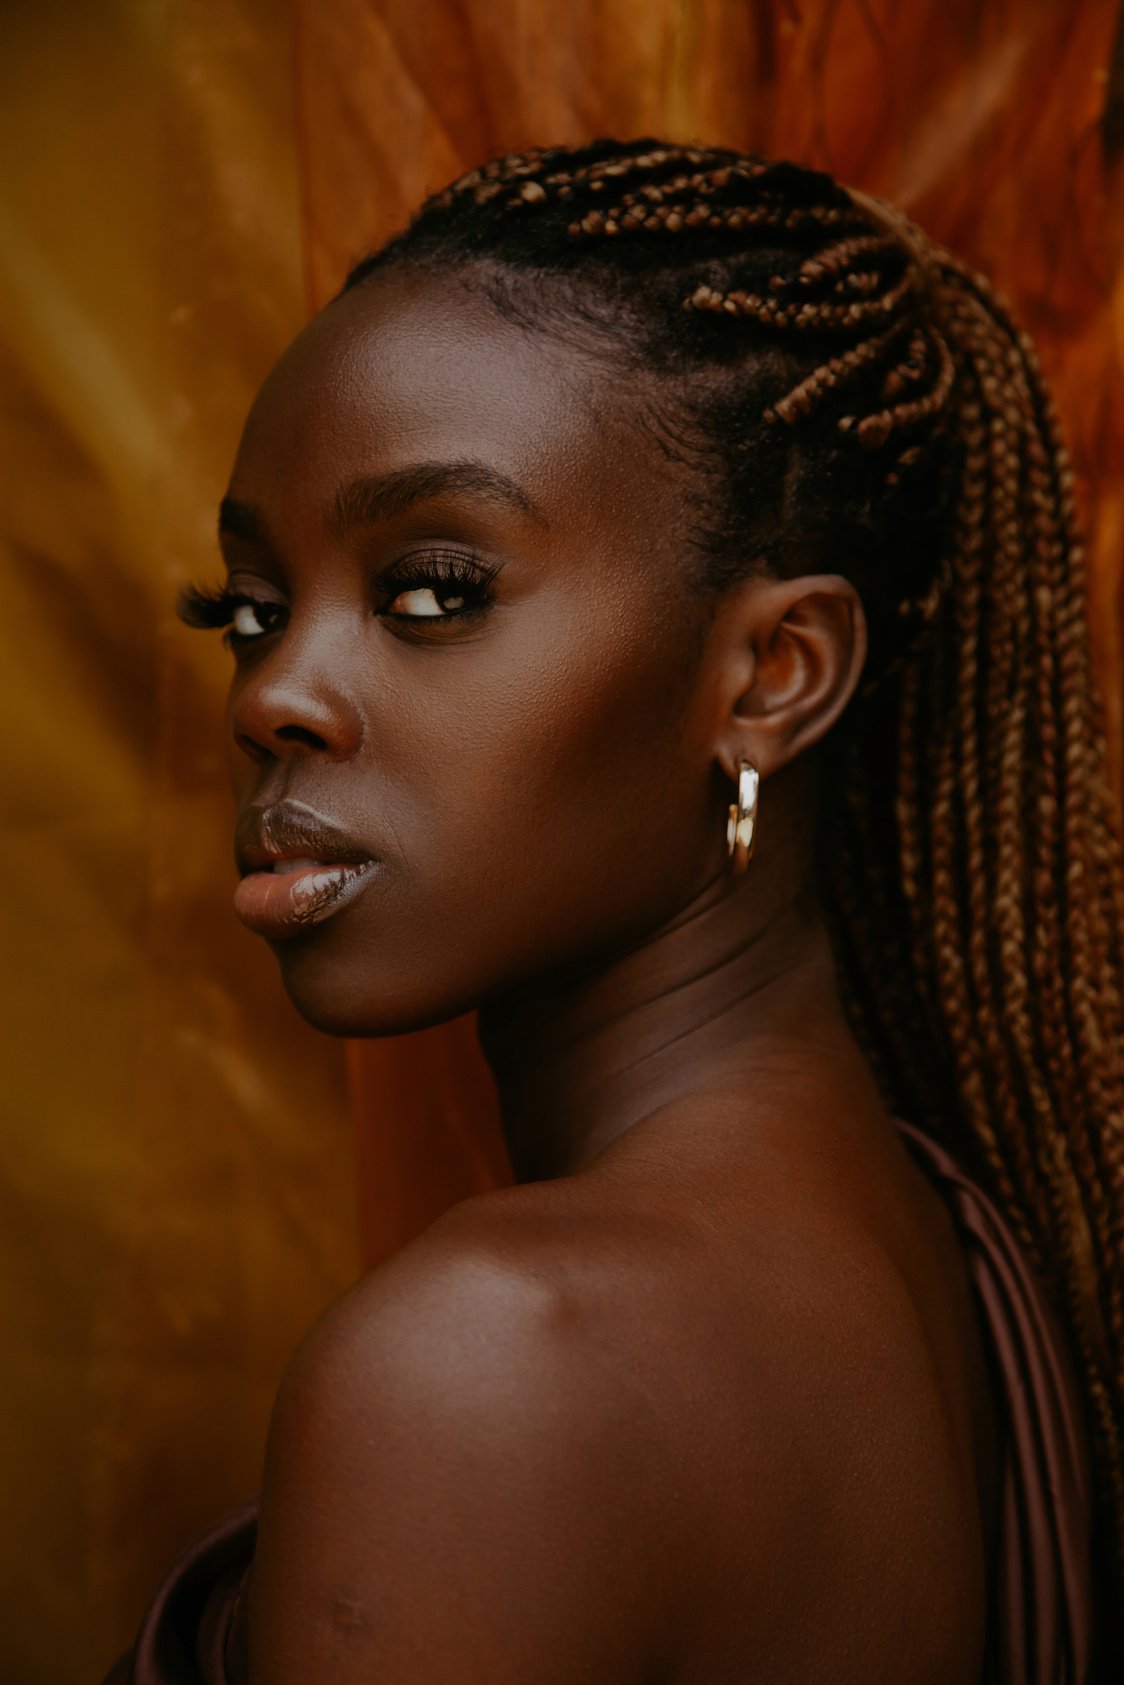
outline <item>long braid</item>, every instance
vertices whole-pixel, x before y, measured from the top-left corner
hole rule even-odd
[[[797,569],[810,533],[831,534],[833,554],[861,591],[873,634],[867,680],[823,757],[827,797],[819,834],[822,883],[851,1021],[893,1111],[944,1135],[990,1185],[1067,1326],[1084,1382],[1114,1587],[1124,1592],[1124,866],[1087,633],[1084,561],[1075,521],[1071,471],[1032,347],[988,286],[889,207],[793,164],[649,140],[515,154],[470,172],[427,202],[404,234],[352,271],[349,287],[387,264],[448,255],[489,268],[492,300],[518,315],[539,282],[539,322],[562,332],[575,309],[649,366],[682,381],[683,416],[726,467],[719,523],[700,539],[715,587],[731,581],[731,556],[762,556],[777,572]]]

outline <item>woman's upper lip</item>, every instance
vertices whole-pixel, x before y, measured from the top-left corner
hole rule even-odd
[[[322,862],[363,864],[375,858],[373,850],[322,813],[302,802],[288,798],[269,805],[250,807],[239,816],[235,829],[235,859],[241,877],[258,870],[267,870],[278,860],[306,858]]]

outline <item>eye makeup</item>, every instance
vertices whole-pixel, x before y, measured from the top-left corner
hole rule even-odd
[[[222,641],[230,648],[253,641],[276,629],[273,617],[287,614],[286,605],[240,591],[233,591],[223,587],[203,587],[191,583],[178,593],[176,604],[177,617],[191,629],[216,630],[227,628]],[[255,617],[259,623],[254,627]]]
[[[427,630],[437,623],[477,620],[492,603],[490,587],[503,564],[483,562],[479,557],[465,552],[431,547],[413,552],[381,570],[376,579],[378,614],[397,623],[424,622]],[[240,649],[277,631],[289,611],[285,604],[237,589],[188,585],[178,593],[176,611],[179,619],[192,629],[223,630],[225,646]]]
[[[445,549],[427,549],[408,555],[381,574],[379,581],[380,594],[385,605],[380,612],[394,620],[464,620],[478,618],[492,603],[490,587],[503,564],[485,563],[479,558],[464,552]]]

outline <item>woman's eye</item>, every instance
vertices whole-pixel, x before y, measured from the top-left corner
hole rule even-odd
[[[456,551],[427,548],[403,559],[397,567],[382,577],[382,613],[388,621],[468,624],[483,616],[492,604],[491,584],[501,567]]]
[[[432,586],[401,591],[389,605],[388,612],[405,617],[423,617],[434,618],[456,613],[464,608],[466,600],[463,592],[435,590]]]
[[[284,605],[271,601],[233,595],[227,598],[228,607],[225,617],[227,628],[223,635],[223,643],[236,651],[252,642],[257,642],[278,630],[286,613]]]
[[[276,608],[276,605],[254,602],[245,600],[236,604],[231,615],[231,629],[238,637],[251,638],[260,637],[271,629],[269,625],[263,624],[263,620],[269,620],[269,611]]]
[[[187,585],[177,594],[176,614],[184,624],[195,629],[223,629],[223,643],[228,647],[236,648],[274,631],[287,612],[285,606],[279,602],[256,598],[231,589]]]

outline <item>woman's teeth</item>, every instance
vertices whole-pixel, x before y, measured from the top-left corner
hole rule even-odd
[[[275,861],[272,868],[275,873],[282,874],[290,874],[307,870],[311,868],[323,868],[331,863],[309,858],[288,860],[279,860]]]

